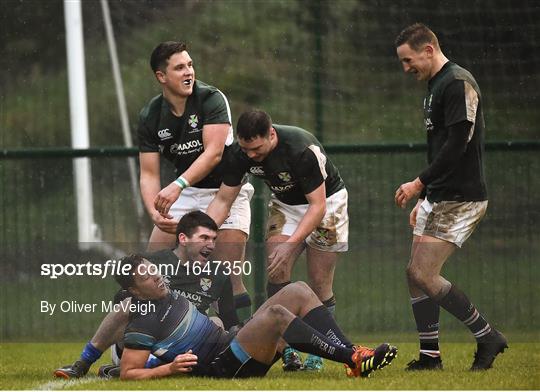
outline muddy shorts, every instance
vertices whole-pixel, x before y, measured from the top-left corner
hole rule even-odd
[[[413,233],[419,236],[426,235],[447,241],[453,243],[459,247],[467,240],[485,214],[487,209],[488,201],[464,202],[447,201],[435,202],[431,203],[426,198],[421,204],[417,212],[416,224]]]

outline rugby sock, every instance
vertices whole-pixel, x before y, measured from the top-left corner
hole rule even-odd
[[[101,357],[102,353],[102,351],[101,351],[94,346],[93,346],[91,342],[88,342],[84,348],[81,354],[80,358],[84,361],[89,364],[93,364],[95,362]]]
[[[336,301],[335,297],[333,294],[332,297],[322,302],[333,316],[335,317]]]
[[[305,315],[302,319],[303,321],[317,331],[326,336],[326,338],[331,340],[337,345],[341,345],[350,348],[354,346],[341,330],[330,311],[324,306],[320,306],[315,308],[314,308]]]
[[[433,357],[440,357],[438,332],[439,334],[439,323],[440,307],[435,301],[426,295],[420,296],[422,297],[411,298],[411,301],[413,313],[416,323],[420,344],[420,353]]]
[[[338,362],[344,363],[353,368],[357,365],[352,361],[352,356],[354,352],[352,348],[343,346],[334,342],[333,340],[328,338],[297,317],[295,317],[291,322],[281,337],[292,347],[300,351],[309,353]]]
[[[452,284],[451,288],[445,296],[438,300],[439,305],[461,321],[468,327],[475,337],[477,341],[481,342],[483,338],[491,332],[491,328],[489,324],[480,314],[464,293]]]
[[[245,320],[249,318],[252,314],[251,309],[251,304],[252,304],[250,296],[248,292],[244,292],[234,296],[234,305],[238,316],[240,320]]]
[[[291,283],[291,281],[286,281],[288,282],[278,283],[276,284],[268,282],[267,285],[267,298],[270,298],[284,287]]]

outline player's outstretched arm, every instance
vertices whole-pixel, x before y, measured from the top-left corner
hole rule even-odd
[[[304,241],[310,233],[314,231],[321,222],[326,212],[326,192],[325,183],[323,182],[316,189],[305,196],[309,204],[307,211],[300,221],[296,229],[286,242],[276,246],[268,257],[270,262],[267,268],[268,276],[272,278],[280,276],[290,261],[292,255],[297,255],[296,248],[302,246]]]
[[[173,362],[169,363],[154,368],[146,369],[145,365],[150,353],[150,350],[136,350],[126,348],[122,354],[120,378],[123,380],[136,380],[165,377],[176,374],[189,373],[197,363],[197,356],[192,354],[191,350],[184,354],[178,355]]]
[[[216,223],[219,228],[228,216],[232,205],[233,204],[241,189],[241,185],[231,187],[222,183],[216,195],[208,207],[206,212]]]
[[[224,124],[208,124],[203,127],[203,142],[204,150],[184,173],[181,174],[182,181],[186,181],[185,187],[191,184],[195,184],[205,178],[221,161],[226,141],[230,131],[230,124],[226,123]],[[154,200],[155,207],[162,215],[166,216],[174,203],[180,195],[183,188],[175,180],[163,189],[158,192]]]

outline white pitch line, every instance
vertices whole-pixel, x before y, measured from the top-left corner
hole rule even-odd
[[[58,380],[50,381],[46,383],[38,385],[34,390],[59,390],[76,385],[80,385],[96,381],[103,380],[97,377],[88,376],[83,378],[71,380]]]

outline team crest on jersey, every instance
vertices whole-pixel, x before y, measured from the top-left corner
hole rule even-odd
[[[191,114],[188,120],[188,124],[193,128],[197,128],[199,119],[198,118],[196,114],[193,114],[192,116]]]
[[[289,172],[280,172],[279,174],[278,172],[278,176],[282,181],[286,182],[289,182],[291,180],[291,176]]]
[[[201,278],[200,280],[200,284],[203,291],[207,291],[211,288],[212,282],[212,280],[208,278]]]
[[[264,174],[264,170],[263,172],[262,166],[254,166],[250,168],[250,173],[255,174],[253,175],[258,175],[263,176]]]

